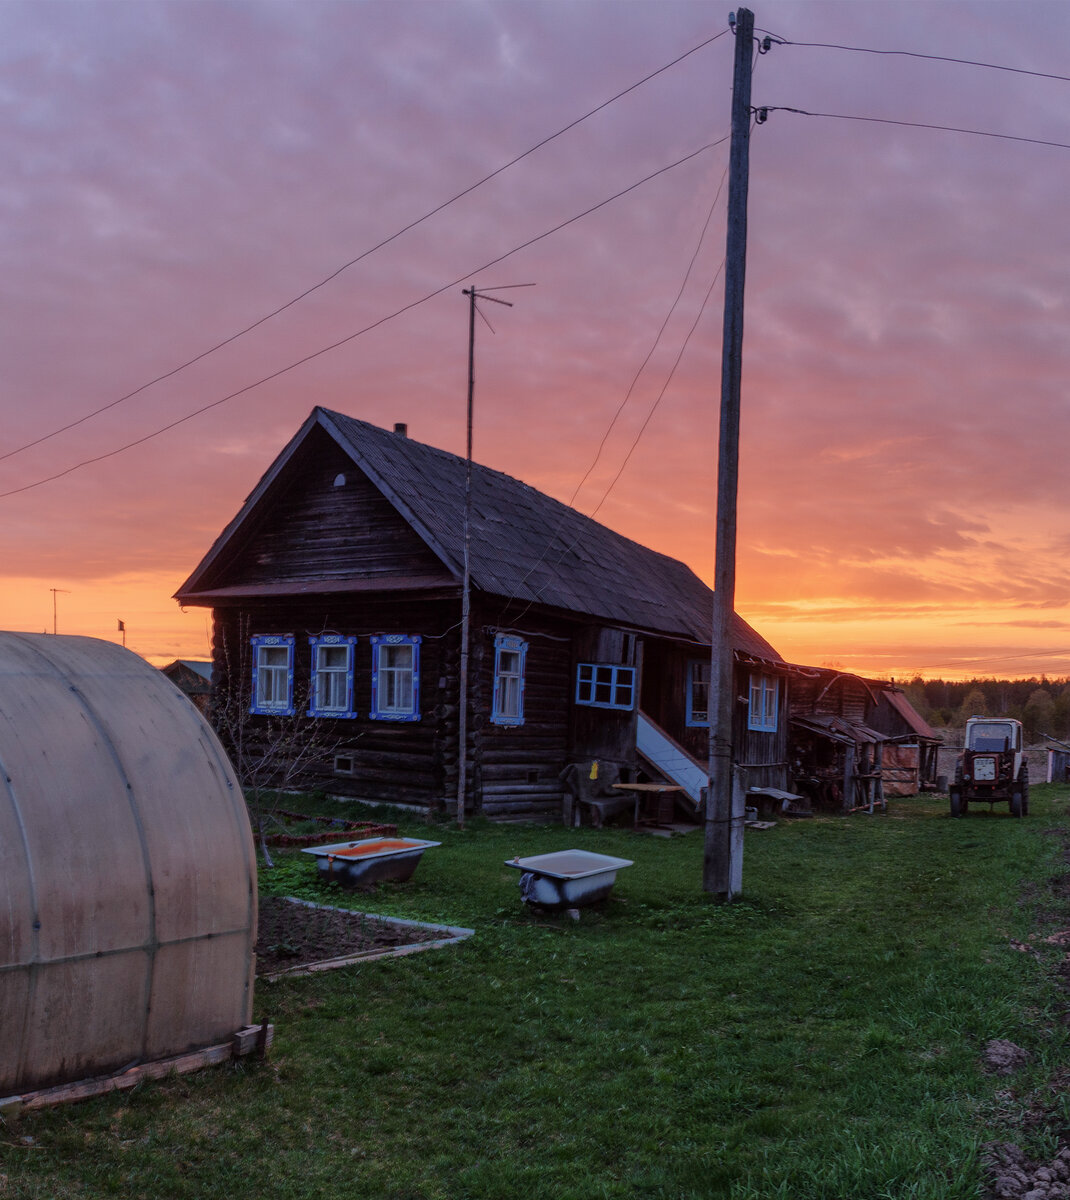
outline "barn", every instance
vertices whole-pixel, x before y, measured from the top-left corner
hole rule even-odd
[[[317,406],[175,596],[182,605],[212,608],[215,709],[241,709],[247,735],[292,723],[295,741],[318,746],[303,782],[341,795],[451,809],[457,801],[463,723],[465,807],[489,815],[559,815],[567,773],[597,763],[614,778],[672,777],[673,762],[705,768],[713,593],[687,566],[608,529],[513,477],[472,463],[468,555],[470,583],[469,649],[462,673],[462,636],[465,565],[466,459],[409,438],[404,425],[388,430]],[[732,635],[736,669],[735,756],[748,786],[787,786],[788,667],[772,647],[737,616]]]

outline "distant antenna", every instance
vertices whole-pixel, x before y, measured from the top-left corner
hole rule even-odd
[[[57,593],[70,594],[68,589],[50,588],[53,598],[53,635],[57,634],[58,623],[57,618]]]
[[[535,285],[530,284],[506,285],[480,290],[475,286],[461,291],[470,299],[467,407],[467,427],[463,533],[463,577],[462,600],[459,724],[458,734],[459,742],[457,800],[457,825],[464,828],[467,778],[467,744],[468,670],[470,627],[470,534],[473,422],[475,323],[478,299],[484,299],[510,307],[511,302],[489,295],[488,292]],[[480,312],[485,322],[487,318]]]

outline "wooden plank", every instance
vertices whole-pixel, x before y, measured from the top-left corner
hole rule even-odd
[[[11,1116],[23,1111],[33,1111],[133,1088],[144,1081],[164,1078],[172,1074],[184,1074],[252,1053],[261,1043],[265,1052],[274,1040],[274,1025],[268,1024],[262,1026],[246,1026],[236,1032],[229,1041],[182,1054],[134,1066],[118,1074],[81,1080],[23,1094],[0,1098],[0,1115]]]

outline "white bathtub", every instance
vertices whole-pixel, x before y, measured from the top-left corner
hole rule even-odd
[[[539,855],[505,860],[505,865],[521,871],[519,883],[522,898],[525,902],[546,907],[560,907],[573,908],[591,904],[606,898],[612,889],[618,869],[633,865],[632,861],[578,849],[571,849]]]

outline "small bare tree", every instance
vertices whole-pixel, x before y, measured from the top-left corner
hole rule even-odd
[[[253,687],[249,637],[240,635],[237,654],[223,638],[224,677],[214,690],[210,720],[231,759],[241,784],[265,864],[274,867],[267,841],[272,827],[282,824],[277,814],[279,793],[309,788],[341,744],[327,721],[308,718],[309,688],[294,696],[291,713],[271,716],[252,712]]]

